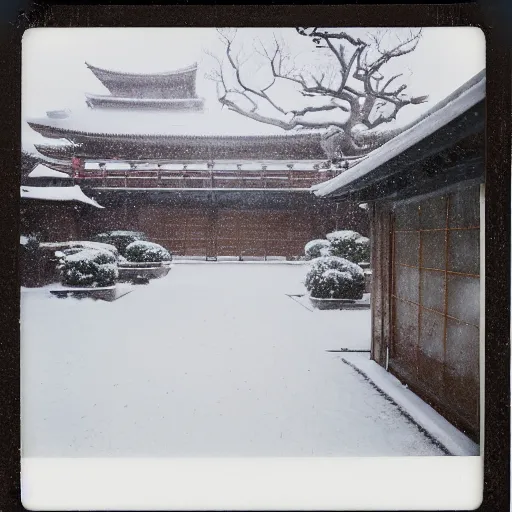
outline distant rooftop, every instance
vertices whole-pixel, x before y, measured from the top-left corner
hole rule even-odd
[[[172,105],[172,100],[196,100],[195,107],[197,109],[199,99],[196,94],[197,63],[182,69],[158,73],[144,74],[108,70],[94,66],[86,62],[85,64],[107,89],[111,96],[88,95],[87,103],[91,107],[126,107],[126,100],[130,99],[132,108],[137,104],[137,100],[145,100],[144,106],[148,107],[155,100],[167,100],[167,106]],[[112,101],[104,101],[109,99]]]
[[[55,138],[66,137],[67,132],[91,133],[105,135],[122,134],[126,136],[142,135],[153,136],[239,136],[285,136],[292,133],[306,135],[314,130],[303,130],[296,132],[287,132],[279,127],[258,122],[225,109],[216,112],[178,111],[170,113],[166,111],[122,109],[95,109],[81,108],[72,111],[65,117],[44,117],[27,119],[28,124],[34,129],[45,136]]]

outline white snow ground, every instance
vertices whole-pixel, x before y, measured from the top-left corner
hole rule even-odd
[[[424,428],[448,449],[452,455],[469,456],[479,455],[480,451],[479,445],[470,440],[467,436],[457,429],[425,402],[377,363],[369,358],[369,354],[355,353],[343,354],[343,360],[360,370],[384,393],[390,397],[420,425]]]
[[[21,303],[22,415],[22,453],[24,457],[76,457],[141,456],[145,457],[200,456],[364,456],[443,455],[439,449],[342,359],[343,354],[329,353],[326,349],[370,349],[370,310],[310,311],[286,295],[305,293],[301,283],[307,269],[306,265],[222,264],[199,265],[175,264],[167,277],[136,288],[133,292],[114,302],[54,298],[46,289],[23,289]]]

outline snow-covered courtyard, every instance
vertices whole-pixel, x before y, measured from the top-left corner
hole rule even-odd
[[[289,295],[306,293],[302,282],[308,267],[303,264],[255,263],[175,263],[168,277],[135,287],[133,292],[113,302],[56,298],[50,295],[47,288],[21,290],[22,448],[24,457],[193,456],[336,456],[443,455],[442,451],[361,376],[334,351],[342,348],[370,350],[370,310],[324,311],[312,310],[306,301]]]

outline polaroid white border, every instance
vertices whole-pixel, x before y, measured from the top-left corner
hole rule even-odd
[[[483,489],[483,457],[431,457],[277,458],[263,458],[203,459],[199,458],[167,459],[123,458],[100,459],[72,458],[65,459],[37,458],[22,459],[22,504],[29,510],[283,510],[398,510],[434,510],[445,509],[468,510],[477,508],[482,503]]]
[[[470,457],[452,456],[410,457],[296,458],[28,458],[21,458],[21,497],[23,506],[29,510],[289,510],[436,510],[442,509],[471,510],[479,507],[483,497],[484,446],[483,442],[484,408],[482,406],[480,455]],[[481,346],[481,381],[482,405],[484,393],[485,287],[485,218],[484,185],[481,189]],[[74,29],[93,35],[98,28]],[[27,61],[25,43],[24,66]],[[64,30],[58,27],[53,33]],[[26,36],[37,30],[33,28]]]

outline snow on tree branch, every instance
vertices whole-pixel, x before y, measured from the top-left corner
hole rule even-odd
[[[401,81],[403,72],[390,76],[386,71],[386,63],[412,52],[417,48],[422,35],[422,30],[412,30],[404,37],[398,37],[387,29],[371,33],[363,40],[341,30],[297,27],[296,33],[311,40],[316,48],[327,53],[332,59],[332,65],[309,64],[298,67],[285,42],[274,35],[271,41],[254,40],[250,53],[245,50],[236,29],[217,29],[223,49],[222,57],[209,52],[216,65],[206,77],[216,82],[218,99],[223,106],[246,117],[287,130],[302,129],[319,129],[327,134],[330,157],[335,160],[346,156],[363,155],[386,142],[403,130],[385,128],[386,124],[395,119],[401,108],[425,102],[429,96],[411,96],[406,93],[407,85]],[[287,86],[304,101],[299,105],[289,106]]]

